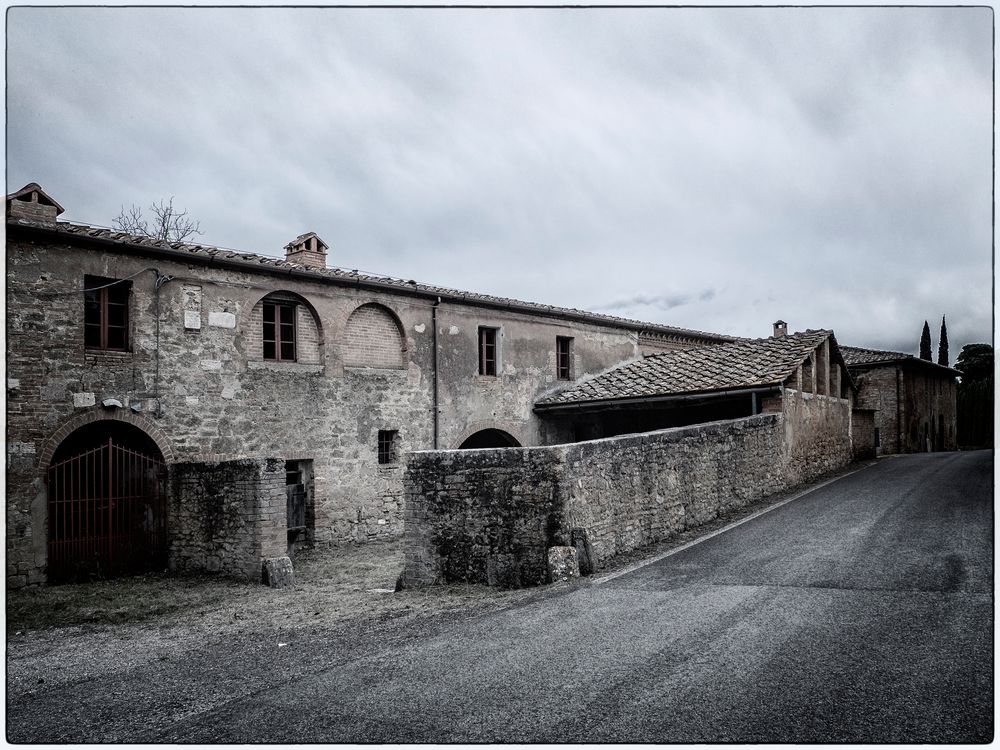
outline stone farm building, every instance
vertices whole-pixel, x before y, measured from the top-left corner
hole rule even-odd
[[[288,243],[284,260],[186,243],[158,241],[56,219],[63,209],[34,182],[7,197],[7,559],[9,587],[152,569],[211,571],[253,579],[301,546],[398,536],[407,533],[407,576],[413,584],[453,578],[519,585],[539,581],[538,560],[552,543],[585,545],[588,565],[706,519],[725,508],[679,507],[664,488],[645,499],[666,509],[639,507],[656,481],[692,481],[708,492],[756,481],[755,489],[735,493],[741,502],[816,475],[874,449],[874,427],[852,446],[852,421],[891,417],[888,396],[868,399],[856,409],[852,363],[829,330],[787,335],[782,324],[769,339],[751,340],[476,294],[327,267],[328,246],[312,232]],[[954,376],[939,368],[953,386],[937,395],[934,449],[954,446]],[[473,487],[486,516],[457,518],[447,487]],[[632,508],[609,509],[606,491],[616,482],[647,484]],[[883,449],[913,449],[913,443],[888,443],[891,430],[879,421]],[[908,420],[927,406],[896,397]],[[525,486],[551,491],[547,499],[527,498]],[[615,456],[617,476],[593,467]],[[640,466],[663,468],[659,480],[643,476]],[[706,461],[712,462],[714,481],[700,479]],[[865,371],[858,381],[884,386]]]
[[[872,412],[874,432],[873,442],[880,454],[957,450],[956,379],[962,372],[908,354],[853,347],[843,347],[843,355],[858,387],[857,408]]]

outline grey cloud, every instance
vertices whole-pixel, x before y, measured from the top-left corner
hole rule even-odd
[[[659,322],[744,335],[766,335],[778,316],[794,327],[834,327],[841,342],[883,346],[908,340],[924,319],[947,312],[953,348],[964,335],[981,341],[991,333],[992,44],[982,9],[911,8],[463,10],[66,8],[12,8],[8,28],[8,188],[36,179],[68,209],[65,218],[108,224],[122,203],[147,204],[171,193],[202,221],[206,242],[274,255],[300,231],[315,230],[332,246],[332,264],[576,308],[611,299],[630,314]],[[650,279],[663,280],[668,292],[648,292]]]

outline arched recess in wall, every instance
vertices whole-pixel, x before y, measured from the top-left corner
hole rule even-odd
[[[168,548],[167,469],[165,457],[156,440],[130,421],[111,418],[99,418],[83,423],[64,437],[45,455],[47,551],[46,569],[49,582],[87,580],[161,569],[166,565]]]
[[[154,444],[163,461],[169,464],[176,460],[172,446],[166,435],[155,422],[141,415],[125,409],[104,410],[93,409],[75,416],[64,423],[45,441],[39,454],[39,471],[44,475],[50,467],[58,449],[68,437],[82,428],[94,423],[122,422],[132,426]]]
[[[519,442],[510,434],[502,430],[494,428],[488,428],[475,432],[466,438],[459,446],[459,450],[470,449],[514,447],[521,447]]]
[[[349,317],[345,326],[342,346],[343,362],[345,367],[363,367],[389,369],[401,369],[405,367],[406,340],[403,327],[397,316],[388,307],[375,303],[366,303],[356,308]]]
[[[316,365],[323,363],[323,339],[322,326],[315,308],[302,296],[293,292],[283,290],[270,293],[258,300],[251,312],[247,332],[248,350],[247,355],[249,360],[294,363]]]

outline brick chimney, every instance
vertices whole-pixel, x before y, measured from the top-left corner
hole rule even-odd
[[[782,320],[779,320],[773,323],[773,336],[771,337],[778,338],[783,337],[787,335],[787,326],[786,322]]]
[[[53,199],[45,193],[37,183],[30,183],[17,191],[7,196],[7,205],[6,210],[8,218],[19,218],[37,222],[50,223],[54,224],[58,215],[65,210]]]
[[[328,246],[313,231],[299,236],[285,247],[287,261],[297,263],[312,268],[326,269],[326,253]]]

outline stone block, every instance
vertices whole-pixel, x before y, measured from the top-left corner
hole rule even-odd
[[[236,317],[234,314],[227,312],[209,312],[208,321],[209,326],[231,329],[235,329],[236,325]]]
[[[73,404],[74,408],[84,408],[94,406],[96,403],[96,398],[94,392],[73,393]]]
[[[550,582],[567,581],[580,576],[580,569],[577,558],[577,551],[575,547],[569,546],[554,546],[548,548],[548,573]]]
[[[576,551],[576,556],[580,574],[585,576],[593,573],[596,568],[596,558],[591,544],[588,537],[586,529],[580,528],[573,528],[571,532],[571,545]]]
[[[295,582],[293,568],[291,559],[285,555],[281,557],[268,558],[263,561],[262,570],[262,582],[266,585],[273,588],[281,588],[294,586]]]

